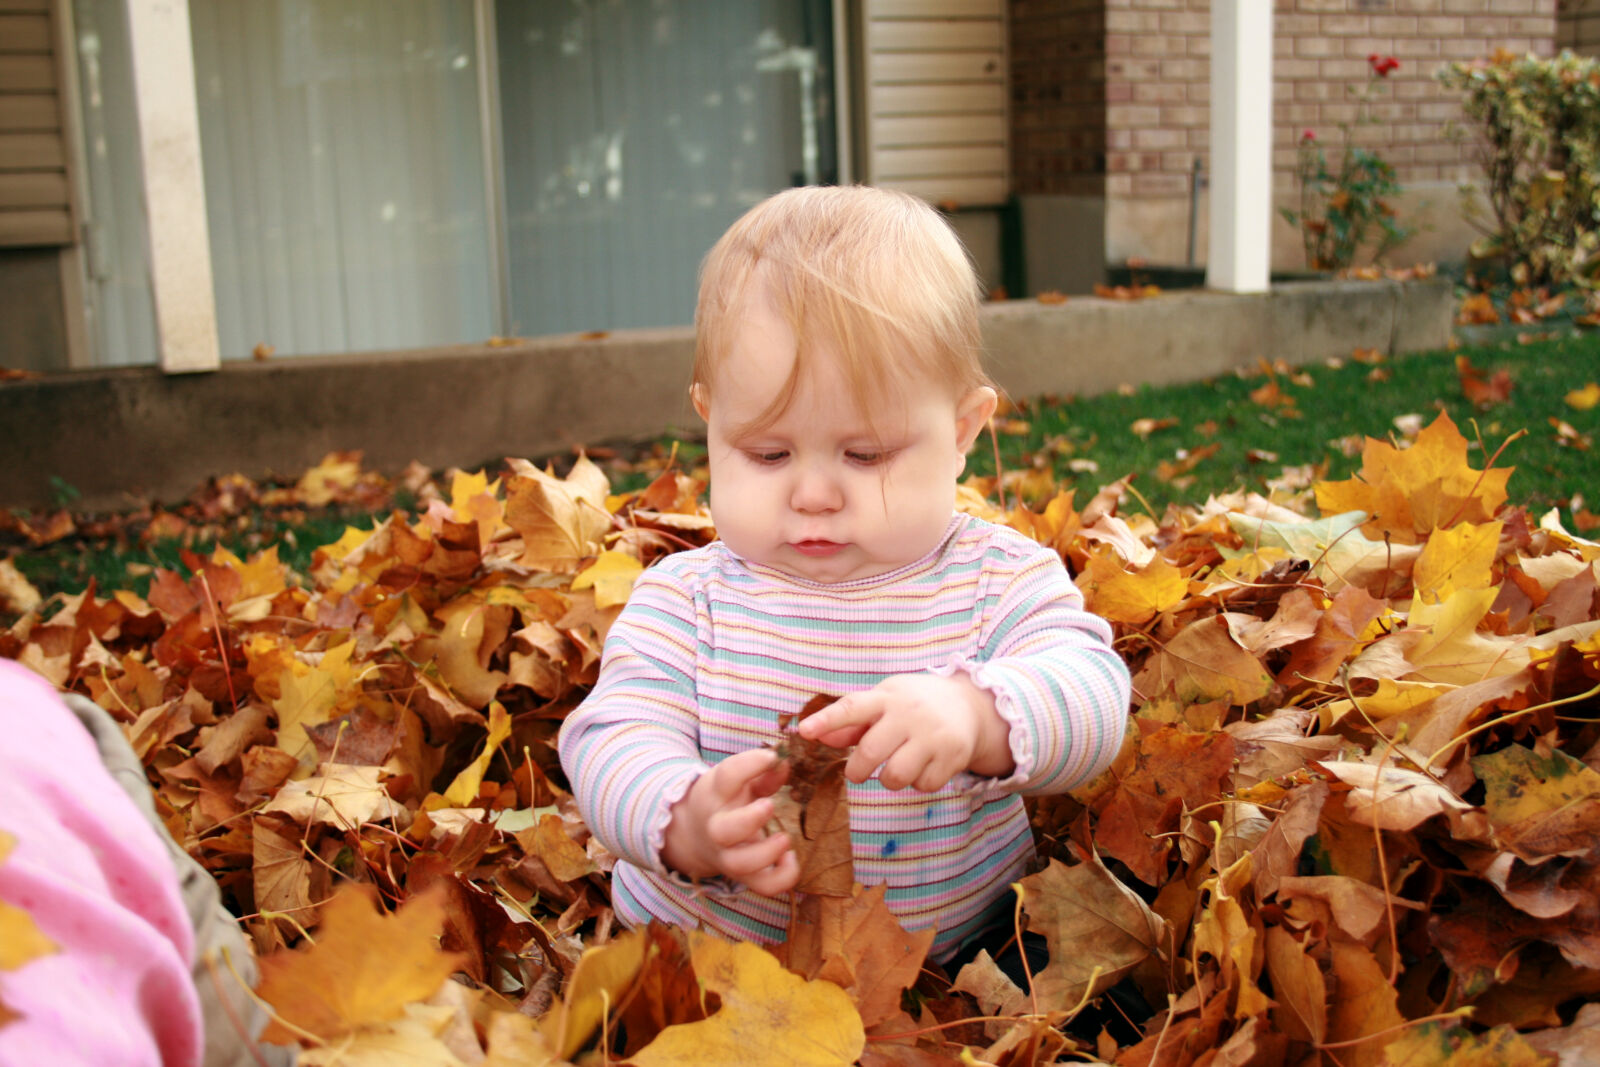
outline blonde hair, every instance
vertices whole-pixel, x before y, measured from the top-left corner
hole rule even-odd
[[[797,349],[790,375],[772,403],[745,429],[760,429],[780,417],[793,398],[811,355],[819,345],[833,349],[858,401],[866,407],[917,378],[947,385],[957,397],[990,382],[980,363],[979,286],[967,254],[947,222],[924,201],[902,192],[865,186],[793,188],[768,198],[739,218],[709,252],[701,269],[693,382],[709,402],[716,369],[730,356],[748,298],[764,289],[794,335]]]

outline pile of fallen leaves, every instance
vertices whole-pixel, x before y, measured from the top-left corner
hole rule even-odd
[[[1135,707],[1122,757],[1095,784],[1032,805],[1042,867],[1017,886],[1017,922],[1049,943],[1050,961],[1020,989],[986,955],[952,975],[925,958],[931,934],[902,931],[875,892],[832,881],[797,899],[789,943],[772,949],[669,929],[620,930],[609,907],[609,854],[589,835],[567,794],[552,743],[562,720],[594,681],[604,637],[643,566],[714,536],[697,481],[670,469],[642,491],[613,496],[600,468],[581,460],[565,478],[513,461],[500,480],[461,473],[414,518],[400,513],[318,550],[308,575],[291,574],[275,555],[191,557],[192,578],[158,571],[147,597],[99,589],[49,599],[0,636],[0,652],[93,699],[125,725],[170,831],[215,877],[262,958],[260,994],[276,1013],[269,1040],[299,1044],[306,1063],[569,1063],[1037,1064],[1094,1061],[1133,1065],[1579,1063],[1600,1052],[1600,701],[1599,546],[1506,502],[1510,468],[1468,465],[1468,444],[1443,416],[1404,449],[1368,439],[1359,476],[1273,499],[1240,495],[1153,517],[1120,515],[1116,484],[1079,506],[1068,493],[1002,513],[977,483],[962,487],[962,507],[1017,528],[1062,553],[1135,674]],[[827,770],[796,804],[805,848],[837,845],[838,811],[820,812]]]

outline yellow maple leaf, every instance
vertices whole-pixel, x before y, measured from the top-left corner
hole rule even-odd
[[[488,733],[482,753],[457,775],[443,795],[455,807],[467,807],[477,796],[482,785],[483,778],[495,753],[511,732],[511,720],[503,705],[497,700],[489,704]]]
[[[348,884],[325,903],[315,945],[265,956],[260,963],[261,978],[256,992],[274,1007],[275,1017],[262,1036],[267,1042],[294,1044],[297,1031],[309,1032],[324,1040],[333,1040],[362,1028],[402,1017],[408,1004],[425,999],[456,970],[463,957],[441,951],[438,940],[445,924],[444,893],[430,892],[411,897],[391,916],[377,909],[373,890]]]
[[[644,568],[638,559],[625,552],[607,550],[600,553],[595,562],[575,576],[570,587],[574,592],[593,587],[597,607],[602,609],[625,604],[630,594],[634,581]]]
[[[1327,1038],[1331,1041],[1349,1042],[1349,1050],[1340,1057],[1342,1063],[1356,1067],[1377,1067],[1385,1062],[1383,1040],[1359,1041],[1367,1036],[1399,1029],[1405,1021],[1397,1006],[1398,993],[1368,947],[1351,941],[1330,938],[1333,981],[1328,983],[1330,993],[1327,1022]]]
[[[1600,403],[1600,383],[1590,381],[1580,389],[1571,391],[1565,394],[1564,400],[1573,409],[1585,411],[1590,410]]]
[[[277,747],[300,760],[302,774],[309,773],[315,760],[315,746],[305,728],[329,721],[345,696],[354,694],[356,670],[351,661],[356,642],[348,640],[325,651],[316,666],[293,659],[280,677],[280,696],[271,703],[278,716]]]
[[[305,472],[296,487],[302,501],[310,506],[323,506],[333,501],[341,490],[352,488],[360,477],[361,451],[348,452],[332,452],[326,455],[318,465]]]
[[[1430,534],[1413,570],[1413,580],[1416,596],[1421,600],[1437,602],[1447,599],[1458,589],[1480,589],[1490,585],[1502,524],[1496,521],[1482,524],[1463,523],[1448,529],[1436,529]]]
[[[240,581],[238,596],[240,600],[256,597],[271,597],[286,589],[285,568],[279,559],[277,545],[256,554],[247,562],[222,546],[218,546],[212,553],[211,562],[229,567],[239,575]]]
[[[1479,632],[1478,626],[1492,605],[1498,593],[1498,586],[1457,590],[1442,602],[1414,604],[1408,619],[1407,636],[1415,635],[1405,656],[1413,668],[1411,677],[1416,680],[1469,684],[1490,676],[1510,673],[1520,669],[1529,662],[1529,650],[1508,638]]]
[[[455,522],[474,522],[478,525],[480,545],[488,545],[498,531],[506,528],[503,505],[497,496],[500,486],[499,478],[489,482],[485,471],[469,474],[458,471],[453,477],[451,487],[451,507]]]
[[[630,1059],[636,1067],[749,1067],[755,1050],[783,1048],[784,1062],[799,1067],[846,1067],[856,1062],[866,1043],[860,1016],[847,994],[834,983],[823,980],[808,981],[784,969],[770,952],[748,942],[731,943],[707,934],[690,931],[691,961],[702,987],[721,996],[721,1008],[707,1020],[670,1026]]]
[[[1078,580],[1089,610],[1111,621],[1139,626],[1183,600],[1188,595],[1188,581],[1177,567],[1158,556],[1142,567],[1127,570],[1115,551],[1108,548],[1097,551],[1090,557],[1088,567]]]
[[[565,995],[540,1019],[540,1035],[564,1062],[583,1047],[637,976],[644,962],[647,943],[642,931],[630,931],[603,946],[585,949],[567,982]]]
[[[1446,413],[1441,413],[1434,422],[1420,431],[1412,445],[1403,450],[1370,437],[1365,440],[1362,469],[1357,477],[1339,482],[1319,482],[1314,486],[1318,506],[1326,515],[1362,510],[1370,516],[1363,527],[1370,537],[1381,539],[1386,534],[1402,544],[1420,543],[1432,530],[1462,522],[1489,522],[1507,500],[1507,483],[1513,468],[1474,469],[1467,464],[1468,443]]]

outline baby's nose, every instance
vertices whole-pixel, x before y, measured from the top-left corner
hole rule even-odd
[[[797,511],[805,513],[821,513],[839,510],[843,503],[843,495],[836,480],[826,471],[812,465],[807,465],[796,472],[796,477],[791,496],[791,506]]]

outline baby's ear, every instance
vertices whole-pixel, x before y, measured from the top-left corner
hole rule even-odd
[[[690,396],[693,407],[702,420],[709,422],[709,413],[708,392],[704,383],[698,382],[691,385]]]
[[[973,389],[960,400],[957,407],[957,439],[960,452],[964,454],[972,447],[977,437],[992,416],[997,407],[998,399],[995,389],[988,386],[981,386]]]

